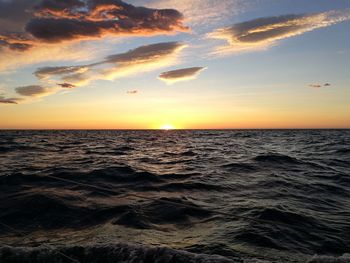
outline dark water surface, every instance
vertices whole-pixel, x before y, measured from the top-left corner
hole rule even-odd
[[[217,254],[232,260],[241,259],[252,263],[256,259],[277,262],[306,262],[314,255],[326,255],[339,257],[336,262],[349,262],[346,253],[350,253],[350,130],[243,130],[221,131],[175,131],[0,131],[0,221],[26,234],[26,239],[0,225],[0,244],[17,247],[34,247],[44,243],[53,247],[68,246],[95,247],[121,243],[142,244],[148,246],[165,246],[194,253]],[[330,262],[315,256],[312,262]],[[253,218],[262,221],[250,221],[236,216]],[[88,185],[111,189],[111,191],[93,188]]]

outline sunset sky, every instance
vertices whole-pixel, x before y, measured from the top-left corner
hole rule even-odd
[[[167,127],[194,129],[241,128],[350,128],[350,1],[344,0],[120,0],[0,0],[0,129],[147,129]]]

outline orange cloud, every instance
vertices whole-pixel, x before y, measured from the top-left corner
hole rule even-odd
[[[186,31],[189,29],[182,24],[183,19],[183,15],[175,9],[154,9],[142,7],[136,7],[119,0],[90,0],[86,1],[78,0],[63,1],[59,0],[44,0],[36,6],[34,14],[36,17],[31,19],[26,25],[26,32],[36,39],[46,42],[59,42],[68,40],[97,38],[109,35],[152,35],[168,33],[176,31]]]
[[[34,47],[46,47],[48,43],[55,44],[66,41],[75,41],[96,39],[108,36],[114,36],[137,35],[143,36],[165,34],[169,34],[179,31],[188,31],[187,27],[183,25],[183,15],[175,9],[157,9],[153,8],[137,7],[119,0],[43,0],[39,1],[19,0],[15,1],[0,1],[0,51],[1,55],[11,51],[26,51]]]
[[[265,49],[275,44],[280,40],[299,35],[312,30],[328,26],[350,19],[350,10],[346,10],[342,11],[332,11],[323,13],[296,15],[287,15],[271,17],[260,18],[241,23],[236,24],[230,27],[218,29],[213,32],[208,34],[209,39],[210,38],[227,40],[227,45],[217,48],[216,53],[221,54],[246,51],[259,50]]]

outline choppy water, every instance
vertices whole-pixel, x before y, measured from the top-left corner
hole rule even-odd
[[[325,255],[339,257],[334,259],[318,256],[313,258],[311,262],[349,262],[350,244],[350,130],[284,130],[278,131],[260,130],[244,131],[235,130],[231,131],[0,131],[0,221],[26,234],[26,239],[0,225],[0,260],[12,253],[18,256],[33,252],[28,248],[44,244],[69,250],[85,249],[97,257],[108,254],[104,250],[116,243],[144,244],[139,249],[149,251],[160,245],[195,253],[194,258],[199,258],[197,254],[215,254],[224,256],[230,260],[263,260],[275,262],[306,262],[316,255]],[[241,220],[235,216],[250,217],[261,221]],[[89,187],[88,184],[113,190],[109,191]],[[219,262],[218,258],[211,261],[197,262]],[[54,176],[65,180],[58,180],[48,176]],[[73,180],[81,184],[76,184],[67,180]]]

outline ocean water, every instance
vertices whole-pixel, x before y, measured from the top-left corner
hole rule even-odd
[[[350,209],[350,130],[224,130],[110,131],[0,131],[0,262],[72,262],[62,256],[61,252],[81,262],[350,262]]]

